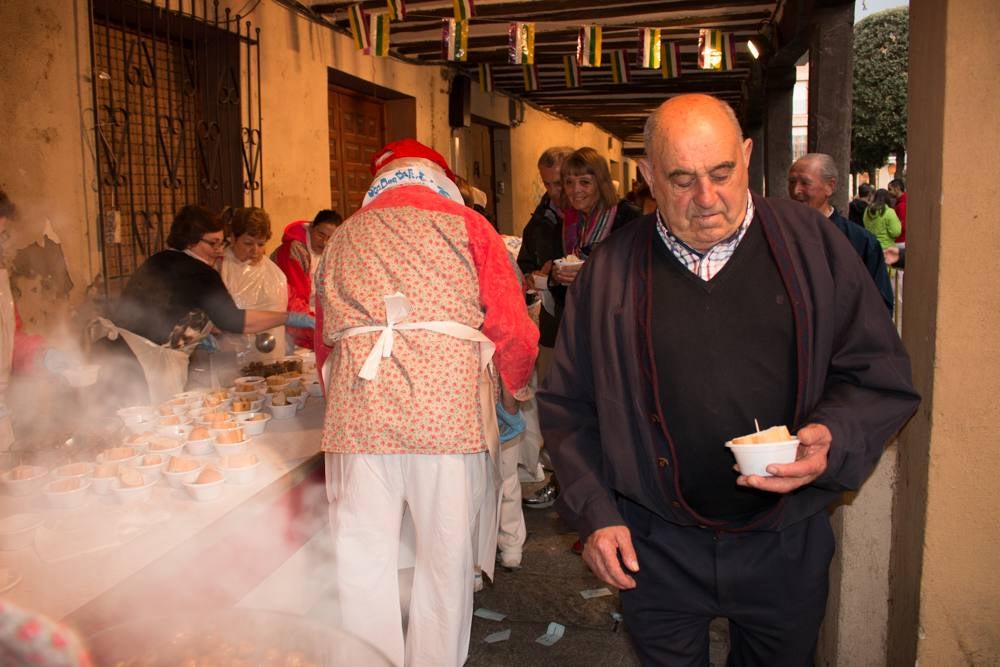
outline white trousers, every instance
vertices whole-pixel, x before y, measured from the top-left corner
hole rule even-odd
[[[410,667],[459,667],[467,659],[472,617],[474,548],[472,536],[486,485],[488,455],[484,453],[466,455],[388,455],[326,454],[332,540],[334,585],[344,629],[380,649],[394,665]],[[398,575],[401,527],[405,507],[412,517],[415,541],[415,560],[405,643]]]
[[[518,475],[519,445],[523,434],[515,440],[504,445],[501,454],[502,496],[500,507],[500,517],[497,544],[503,558],[502,564],[519,564],[526,537],[526,529],[522,506],[521,482]]]

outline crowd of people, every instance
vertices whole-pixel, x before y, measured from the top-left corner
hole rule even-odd
[[[500,566],[511,572],[521,567],[525,538],[519,479],[549,480],[523,507],[555,507],[580,536],[575,548],[598,578],[619,590],[626,625],[644,665],[707,664],[709,620],[729,618],[733,664],[805,665],[811,662],[826,604],[828,567],[835,547],[827,510],[842,491],[858,488],[918,403],[906,354],[885,310],[894,307],[883,252],[905,237],[905,191],[895,180],[895,210],[887,191],[862,188],[846,219],[830,204],[839,176],[830,156],[810,153],[790,166],[787,199],[758,196],[747,187],[751,145],[728,104],[707,95],[681,95],[664,102],[648,119],[639,185],[620,198],[604,157],[591,147],[554,146],[543,151],[536,166],[545,191],[518,239],[503,239],[483,214],[483,200],[454,174],[443,156],[412,138],[388,144],[372,157],[372,183],[361,208],[344,219],[331,209],[286,225],[278,249],[266,256],[272,221],[260,208],[238,208],[217,215],[193,204],[176,213],[166,246],[136,270],[108,321],[106,347],[117,378],[127,373],[154,391],[148,346],[184,356],[195,346],[253,352],[261,334],[280,341],[267,355],[312,348],[323,376],[326,404],[322,435],[334,562],[330,570],[345,629],[378,647],[396,665],[462,665],[468,654],[474,590]],[[768,465],[766,476],[740,474],[723,444],[757,425],[786,425],[799,441],[795,462]],[[0,199],[0,222],[10,213]]]

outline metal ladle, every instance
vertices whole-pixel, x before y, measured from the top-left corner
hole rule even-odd
[[[257,333],[255,340],[255,345],[258,351],[264,353],[268,353],[274,350],[276,345],[276,340],[274,336],[267,332]]]

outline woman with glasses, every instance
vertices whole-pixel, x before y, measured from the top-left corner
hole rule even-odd
[[[282,310],[240,309],[235,302],[216,267],[224,254],[226,245],[223,222],[204,207],[188,205],[178,212],[171,226],[166,242],[168,248],[149,257],[135,272],[124,289],[118,306],[112,318],[116,326],[138,335],[157,345],[181,346],[170,336],[188,322],[206,318],[220,331],[235,333],[257,333],[287,324],[310,328],[316,323],[310,316],[300,313],[287,313]]]
[[[223,254],[220,271],[224,283],[238,307],[266,310],[285,310],[288,302],[288,285],[285,275],[279,267],[266,256],[265,247],[272,234],[270,217],[262,208],[247,208],[227,209],[222,216],[228,231],[228,245]],[[257,350],[252,334],[238,334],[225,337],[224,349],[235,348],[237,353],[248,361],[279,358],[285,355],[285,330],[284,325],[267,330],[275,338],[275,346],[269,353]]]

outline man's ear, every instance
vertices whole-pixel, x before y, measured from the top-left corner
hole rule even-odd
[[[652,185],[654,178],[653,169],[649,162],[648,158],[640,158],[637,162],[639,169],[643,176],[646,183]]]

